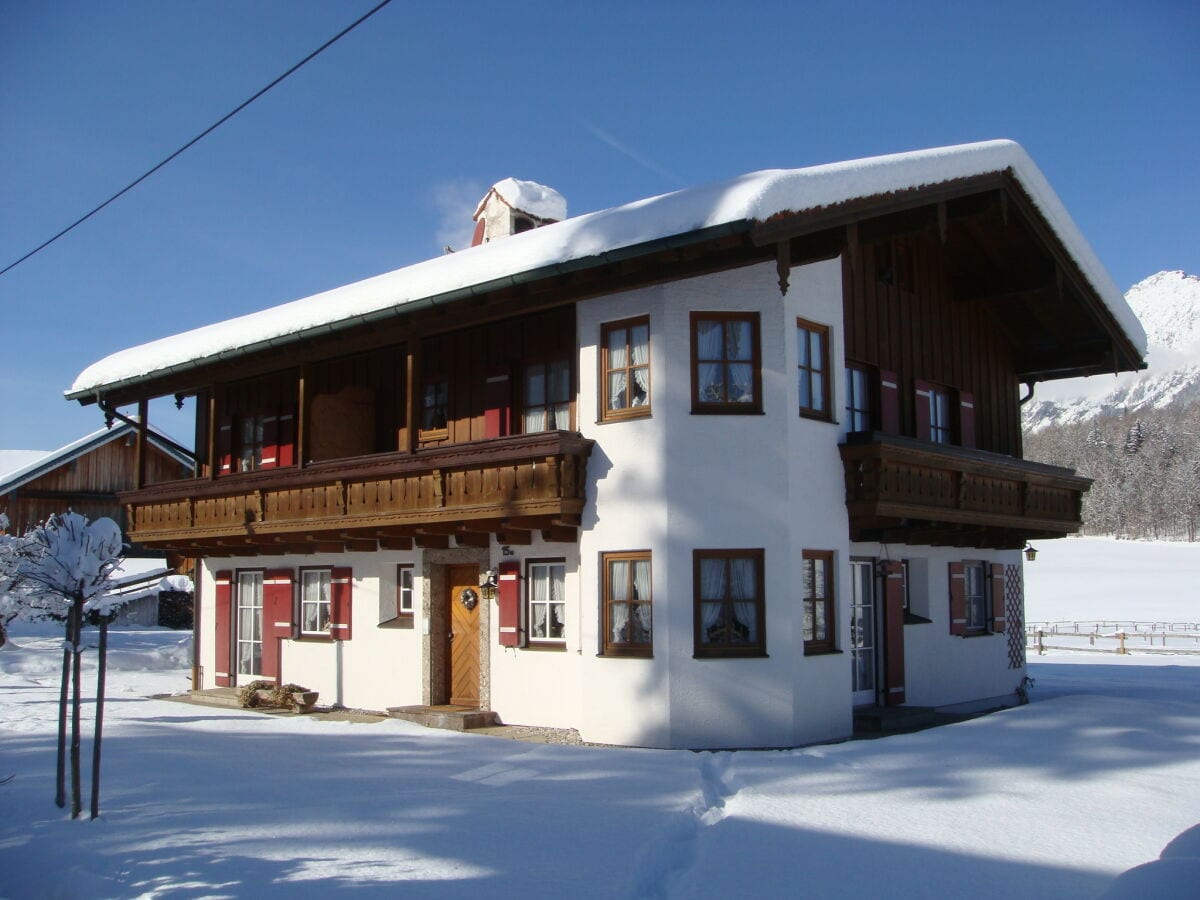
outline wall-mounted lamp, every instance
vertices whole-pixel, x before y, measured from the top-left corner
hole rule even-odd
[[[1024,550],[1024,553],[1027,561],[1031,562],[1035,561],[1038,552],[1031,544],[1027,544]]]
[[[479,584],[481,597],[486,601],[494,601],[497,596],[498,579],[497,574],[494,570],[489,570],[480,575]]]

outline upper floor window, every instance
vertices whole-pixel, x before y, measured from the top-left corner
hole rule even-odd
[[[943,388],[931,387],[929,392],[930,440],[935,443],[952,444],[952,427],[950,393]]]
[[[532,644],[563,644],[565,640],[565,561],[559,560],[532,560],[527,563],[527,605],[526,616],[528,641]]]
[[[601,336],[601,421],[644,416],[650,414],[650,349],[648,316],[603,325]]]
[[[263,466],[263,451],[265,435],[265,416],[261,413],[239,416],[237,431],[237,455],[239,471],[255,471]]]
[[[833,553],[828,551],[804,550],[802,555],[803,623],[804,651],[808,654],[833,651],[835,647],[834,614],[835,610],[833,582]]]
[[[301,634],[328,634],[330,630],[332,572],[328,569],[301,569],[300,599],[301,613]]]
[[[435,378],[426,380],[422,394],[421,422],[420,431],[437,432],[448,428],[448,403],[449,385],[446,379]]]
[[[558,360],[553,362],[532,364],[525,367],[523,385],[522,432],[527,433],[570,429],[571,369],[568,360]]]
[[[829,327],[797,318],[799,411],[802,416],[827,420],[831,418],[830,401],[828,350]]]
[[[747,550],[697,550],[693,552],[694,562],[693,584],[694,590],[694,655],[699,657],[764,656],[766,652],[765,636],[764,555],[761,549]]]
[[[871,376],[867,369],[857,364],[847,364],[845,372],[846,376],[846,418],[848,431],[853,432],[869,431],[873,428],[871,393]]]
[[[761,355],[759,335],[759,317],[757,313],[723,312],[691,312],[691,344],[693,413],[756,413],[762,411],[761,390]]]
[[[651,555],[649,551],[613,552],[602,554],[603,592],[602,651],[604,655],[625,656],[651,656],[653,648],[652,635],[652,604]]]

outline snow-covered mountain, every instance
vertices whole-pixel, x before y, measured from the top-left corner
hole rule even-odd
[[[1200,402],[1200,277],[1179,271],[1163,271],[1149,277],[1128,289],[1126,299],[1145,327],[1148,342],[1147,369],[1139,373],[1127,373],[1114,377],[1099,376],[1039,384],[1035,397],[1024,408],[1023,423],[1026,429],[1035,431],[1050,425],[1076,423],[1101,415],[1119,414],[1153,408],[1163,408],[1175,402]]]

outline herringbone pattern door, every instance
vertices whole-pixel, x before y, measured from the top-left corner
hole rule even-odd
[[[479,572],[476,566],[456,566],[449,569],[448,575],[449,589],[450,626],[448,655],[450,670],[450,702],[455,705],[478,707],[480,692],[480,640],[479,629],[480,617],[478,577]]]

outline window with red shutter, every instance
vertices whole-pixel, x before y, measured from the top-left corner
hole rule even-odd
[[[352,636],[352,623],[353,573],[350,567],[334,567],[331,573],[331,595],[329,633],[334,640],[350,640]]]
[[[991,567],[991,630],[996,633],[1003,633],[1006,629],[1005,583],[1005,568],[1003,564],[993,563]]]
[[[964,564],[960,562],[951,562],[948,564],[949,576],[949,630],[952,635],[964,635],[967,631],[967,618]]]

